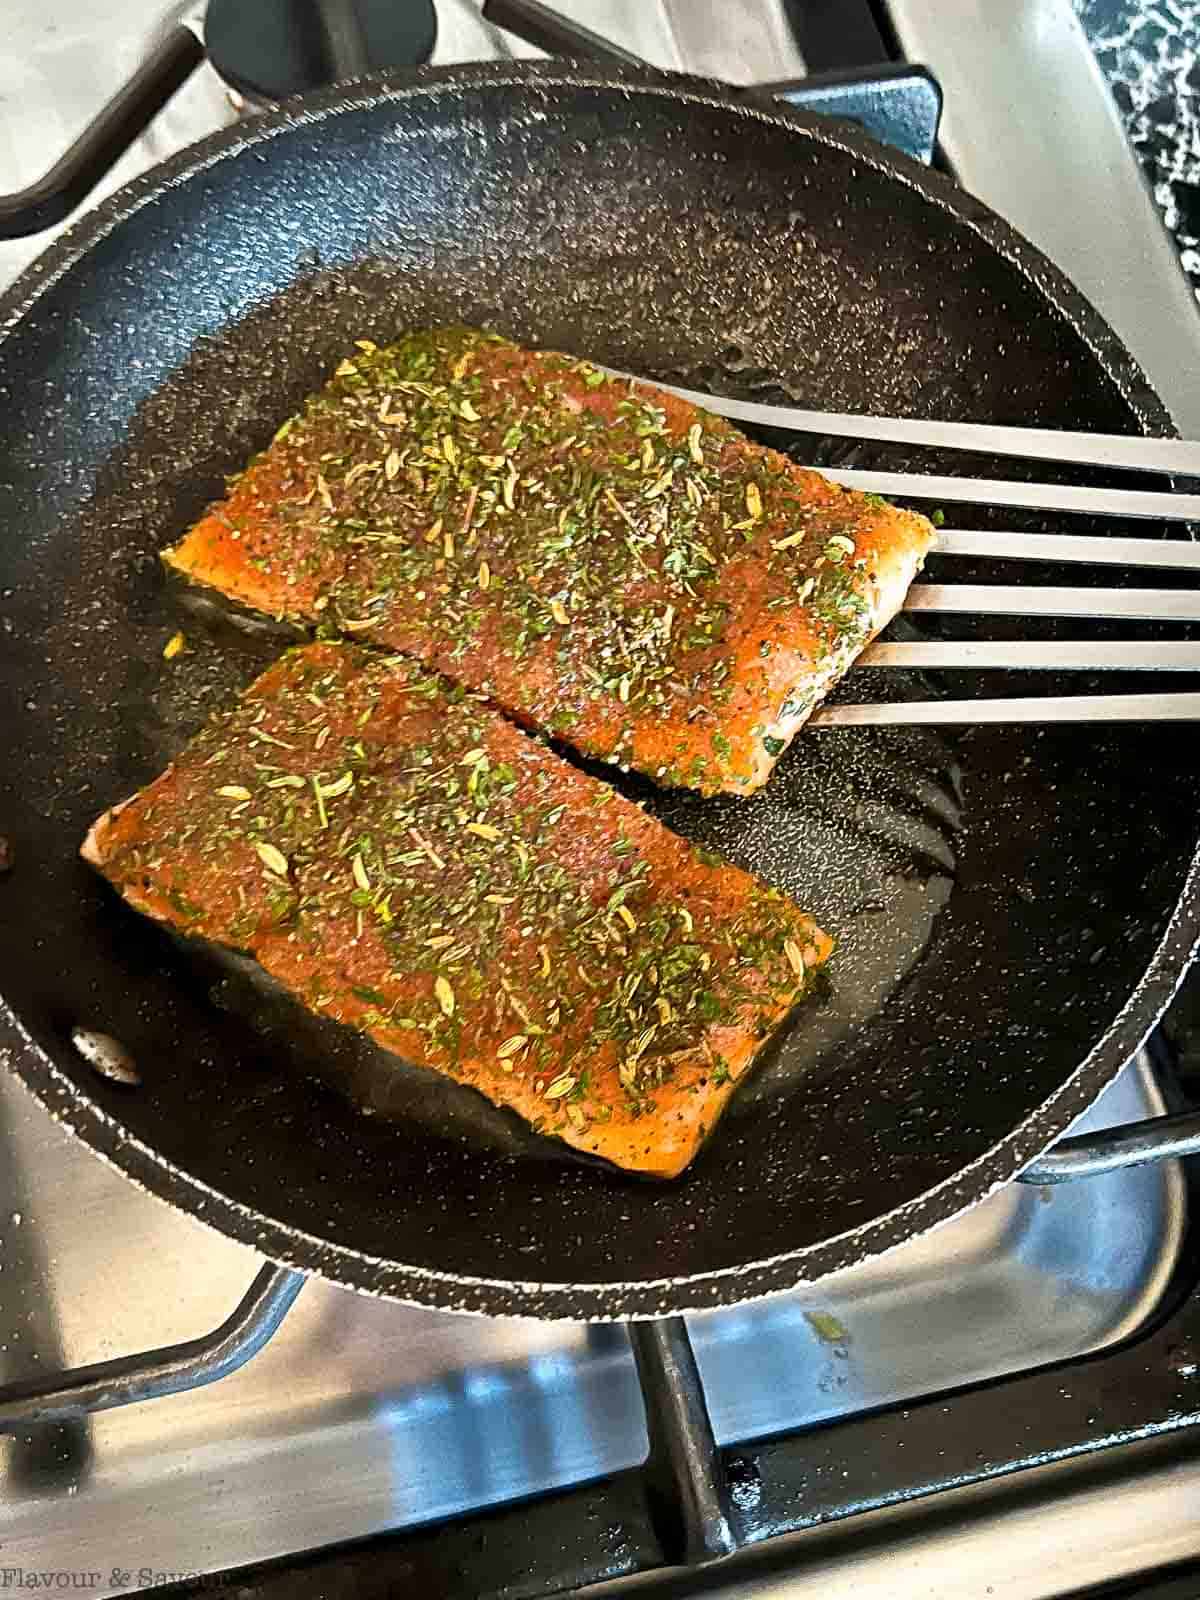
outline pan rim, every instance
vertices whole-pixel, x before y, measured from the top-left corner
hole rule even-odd
[[[1061,1085],[1004,1137],[963,1167],[895,1208],[825,1240],[758,1260],[674,1277],[584,1284],[483,1278],[406,1265],[319,1237],[237,1200],[177,1166],[90,1099],[37,1043],[0,995],[0,1058],[71,1132],[141,1189],[274,1260],[374,1295],[442,1310],[596,1321],[641,1319],[713,1308],[793,1290],[943,1224],[1010,1181],[1085,1110],[1139,1047],[1170,1001],[1200,940],[1200,842],[1167,926],[1138,983],[1099,1040]],[[1144,431],[1174,433],[1169,413],[1113,330],[1060,270],[1004,220],[945,177],[893,152],[846,124],[755,102],[724,86],[664,73],[568,64],[504,62],[379,74],[293,101],[252,121],[211,135],[125,185],[61,234],[0,298],[0,346],[47,291],[99,241],[169,190],[272,138],[381,105],[451,95],[464,88],[599,89],[711,108],[797,133],[810,143],[838,150],[922,195],[1027,275],[1055,313],[1083,340]]]

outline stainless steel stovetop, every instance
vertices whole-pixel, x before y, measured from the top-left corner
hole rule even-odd
[[[438,1519],[630,1467],[645,1456],[646,1434],[630,1347],[620,1328],[455,1317],[368,1299],[312,1281],[267,1349],[238,1373],[206,1389],[101,1415],[86,1424],[4,1441],[0,1495],[0,1589],[30,1587],[31,1575],[59,1574],[42,1592],[120,1593],[177,1575],[208,1573]],[[689,1319],[718,1440],[740,1442],[1077,1356],[1126,1338],[1154,1313],[1184,1245],[1186,1200],[1179,1166],[1166,1163],[1051,1190],[1012,1186],[932,1236],[812,1288],[751,1307]],[[922,0],[892,6],[899,37],[946,79],[948,147],[962,178],[1058,256],[1126,334],[1184,424],[1200,434],[1200,402],[1186,377],[1186,330],[1166,347],[1164,313],[1174,293],[1155,218],[1094,72],[1068,49],[1067,0],[1026,0],[1003,9],[955,5],[956,23]],[[57,1128],[14,1078],[0,1083],[0,1382],[175,1342],[208,1331],[231,1310],[261,1265],[252,1254],[139,1192]],[[745,1593],[796,1597],[978,1595],[1034,1600],[1200,1552],[1200,1471],[1179,1462],[1121,1485],[939,1526],[822,1567],[746,1582]],[[137,0],[93,0],[86,15],[70,0],[6,0],[7,48],[0,57],[0,191],[30,182],[136,64],[160,18]],[[1067,228],[1042,194],[1019,194],[995,141],[970,111],[980,38],[1008,73],[1049,39],[1061,92],[1068,58],[1080,117],[1109,165],[1105,240],[1121,233],[1125,259],[1098,272],[1077,214]],[[775,0],[725,0],[719,16],[700,0],[562,0],[562,8],[651,61],[750,82],[801,76],[804,64]],[[202,68],[97,195],[238,115],[239,105],[209,68]],[[469,0],[441,0],[438,62],[531,51],[486,29]],[[1139,1057],[1080,1126],[1099,1127],[1163,1111],[1149,1062]],[[0,245],[0,284],[9,280],[48,240]],[[1128,229],[1113,228],[1112,204],[1125,204]],[[728,1591],[744,1588],[733,1566]]]

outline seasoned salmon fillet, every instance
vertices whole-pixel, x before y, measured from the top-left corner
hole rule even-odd
[[[670,1178],[687,1166],[764,1041],[831,952],[831,939],[783,895],[668,831],[631,802],[568,764],[480,700],[409,660],[338,643],[317,643],[288,653],[257,680],[234,708],[217,716],[158,779],[96,821],[82,851],[132,905],[186,933],[245,951],[314,1010],[368,1033],[387,1050],[473,1087],[540,1130],[629,1170]]]
[[[863,647],[895,614],[935,535],[926,518],[841,487],[748,440],[728,422],[648,385],[612,378],[568,355],[529,351],[477,330],[450,328],[413,334],[384,349],[365,341],[165,559],[185,575],[261,612],[309,622],[418,658],[583,752],[646,772],[663,784],[746,794],[761,786],[792,737]]]

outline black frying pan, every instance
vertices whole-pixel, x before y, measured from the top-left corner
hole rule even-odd
[[[837,1269],[934,1225],[1013,1176],[1087,1105],[1127,1059],[1167,1002],[1196,934],[1197,744],[1191,732],[1152,727],[811,732],[800,739],[761,798],[711,801],[646,791],[657,814],[791,891],[843,940],[826,995],[801,1012],[686,1177],[666,1187],[628,1178],[547,1147],[466,1091],[379,1058],[131,913],[75,857],[90,819],[157,772],[204,716],[252,676],[279,643],[185,611],[155,558],[355,339],[460,318],[681,382],[841,409],[1117,430],[1166,431],[1167,416],[1112,333],[1046,261],[971,198],[857,135],[681,80],[592,69],[503,65],[382,80],[318,97],[201,144],[128,188],[68,234],[0,302],[0,826],[13,841],[17,866],[0,885],[0,1051],[55,1114],[142,1185],[269,1255],[373,1291],[445,1307],[568,1317],[637,1316],[733,1302]],[[97,1077],[68,1043],[79,1022],[116,1034],[136,1056],[144,1082],[133,1090]],[[879,693],[964,692],[961,683],[911,684],[890,676]],[[162,643],[182,624],[193,649],[165,666]]]

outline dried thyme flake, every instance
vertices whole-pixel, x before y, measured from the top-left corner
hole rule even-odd
[[[321,785],[314,776],[311,780],[320,824],[322,829],[327,828],[329,821],[324,802]]]
[[[322,798],[337,798],[347,793],[354,785],[354,776],[351,771],[347,771],[338,779],[328,784],[318,783],[317,786]]]
[[[276,846],[264,841],[257,841],[254,846],[256,852],[259,858],[269,871],[281,877],[287,877],[289,869],[289,863],[287,858]]]
[[[489,842],[499,842],[503,837],[500,831],[491,825],[473,822],[466,824],[466,831]]]

